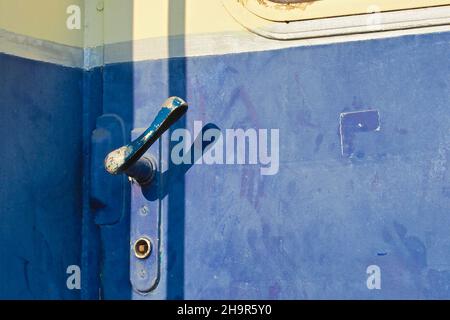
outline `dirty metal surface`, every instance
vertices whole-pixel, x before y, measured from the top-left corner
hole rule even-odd
[[[279,129],[279,167],[275,174],[262,176],[260,156],[254,164],[247,156],[242,164],[206,164],[204,158],[194,158],[195,164],[173,165],[171,152],[179,141],[172,132],[164,135],[161,147],[161,170],[165,182],[161,194],[161,272],[158,286],[148,298],[214,299],[218,298],[269,299],[359,299],[450,298],[448,283],[450,276],[449,158],[450,154],[449,63],[450,35],[445,33],[311,47],[303,47],[271,51],[111,65],[106,68],[106,93],[111,108],[120,109],[128,126],[138,128],[146,126],[147,114],[154,112],[153,101],[164,101],[171,86],[174,96],[185,86],[190,111],[178,128],[190,136],[187,146],[193,145],[205,125],[221,132],[224,162],[230,150],[225,139],[228,129],[254,130],[256,137],[264,130]],[[132,110],[120,108],[123,95],[116,89],[133,85]],[[368,270],[377,270],[381,272],[381,288],[370,287]],[[258,151],[270,145],[270,133],[265,144],[256,144]],[[167,74],[167,63],[172,64],[173,77]]]

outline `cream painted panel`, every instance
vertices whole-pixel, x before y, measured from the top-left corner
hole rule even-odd
[[[79,47],[83,47],[83,27],[79,30],[69,30],[66,26],[66,21],[68,17],[66,10],[69,5],[78,5],[83,13],[84,10],[84,0],[0,0],[0,29],[12,32],[18,34],[62,44]],[[82,25],[83,23],[83,14],[82,15]]]
[[[290,21],[312,19],[369,13],[376,12],[383,12],[397,10],[420,8],[445,5],[450,5],[450,0],[356,0],[314,0],[306,2],[286,5],[265,0],[222,0],[228,2],[238,2],[244,7],[258,16],[268,20],[279,21]]]
[[[136,0],[132,1],[114,0],[106,0],[104,13],[105,15],[105,43],[108,44],[140,39],[165,37],[169,35],[169,0],[163,0],[153,1],[147,0]],[[186,0],[185,11],[185,20],[176,18],[171,20],[171,30],[170,35],[177,35],[184,34],[188,35],[209,34],[236,31],[242,31],[245,29],[232,18],[225,9],[221,0]]]

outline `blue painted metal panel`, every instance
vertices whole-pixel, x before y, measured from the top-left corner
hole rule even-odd
[[[160,256],[160,217],[161,213],[160,202],[157,198],[163,184],[160,170],[155,173],[153,180],[155,182],[141,187],[136,181],[131,184],[130,215],[130,281],[134,290],[144,295],[158,285],[161,271]],[[136,241],[143,237],[149,239],[151,246],[151,255],[145,259],[139,259],[135,254],[133,246]],[[159,150],[160,148],[160,142],[158,141],[150,147],[144,156],[153,157],[156,164],[160,162]],[[145,131],[145,127],[140,130],[134,130],[132,133],[132,140],[139,138]],[[144,194],[149,194],[150,196],[146,198]]]
[[[66,285],[68,265],[80,265],[81,255],[82,141],[82,92],[83,74],[81,70],[53,65],[0,54],[0,100],[1,120],[0,131],[2,155],[0,161],[0,299],[77,299],[80,295],[80,290],[69,290]]]
[[[163,101],[168,94],[179,95],[184,89],[191,108],[184,123],[177,123],[195,138],[194,122],[211,123],[225,133],[227,129],[280,129],[279,172],[274,175],[261,175],[260,165],[193,165],[182,171],[170,163],[169,135],[164,136],[162,169],[171,181],[163,200],[162,226],[163,230],[162,277],[157,290],[146,298],[341,298],[450,298],[448,283],[450,273],[449,196],[450,115],[448,102],[450,97],[449,59],[450,34],[444,33],[271,51],[112,65],[106,67],[105,90],[109,92],[105,108],[121,112],[130,129],[146,126],[159,101]],[[382,290],[369,290],[366,284],[370,264],[381,267]],[[344,119],[344,132],[351,133],[351,152],[342,152],[341,114],[348,115],[359,111],[362,117]],[[165,64],[170,64],[171,75],[166,74]]]
[[[96,206],[92,204],[90,193],[91,187],[91,176],[83,173],[83,188],[82,237],[81,269],[83,273],[81,280],[81,299],[98,299],[102,297],[101,292],[101,264],[102,260],[100,234],[101,226],[96,225],[96,215],[91,208]],[[96,68],[84,72],[83,79],[83,130],[82,134],[83,142],[83,168],[91,168],[92,148],[91,142],[93,133],[96,127],[97,118],[102,115],[103,101],[103,68]]]
[[[66,266],[74,264],[83,266],[81,298],[126,299],[132,297],[129,272],[130,236],[130,216],[126,213],[109,225],[96,224],[96,206],[89,202],[90,181],[81,168],[89,168],[91,131],[95,128],[95,119],[102,114],[114,114],[123,121],[127,142],[132,129],[146,127],[163,101],[170,95],[185,97],[191,107],[187,115],[165,134],[160,147],[162,187],[159,199],[146,194],[149,201],[162,200],[161,225],[161,278],[157,289],[143,298],[247,298],[374,298],[449,298],[450,264],[449,210],[450,102],[449,33],[444,33],[272,51],[116,64],[86,72],[0,54],[0,99],[2,114],[1,204],[0,263],[0,298],[80,298],[80,291],[66,289]],[[226,129],[262,130],[279,129],[279,170],[273,175],[262,175],[261,164],[178,164],[172,162],[171,152],[179,142],[170,140],[178,129],[186,129],[192,139],[191,151],[200,140],[200,156],[207,151],[200,138],[207,128],[216,128],[225,140]],[[376,264],[381,270],[381,290],[368,290],[366,268]],[[131,189],[127,188],[125,200],[129,206]],[[224,155],[229,151],[225,142]]]

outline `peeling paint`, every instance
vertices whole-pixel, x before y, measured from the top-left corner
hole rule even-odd
[[[140,137],[125,146],[123,146],[109,153],[106,158],[104,164],[107,171],[112,174],[117,174],[127,169],[134,164],[157,139],[175,122],[186,112],[188,107],[186,102],[180,98],[176,97],[169,97],[164,103],[162,107],[151,124]]]
[[[256,1],[258,4],[270,9],[283,10],[305,10],[308,6],[317,1],[318,0],[298,0],[294,2],[286,2],[282,0],[273,1],[269,0],[250,0],[251,1]],[[245,6],[248,4],[249,0],[242,0],[237,0],[237,2]]]
[[[284,2],[281,0],[276,1],[270,0],[257,0],[258,3],[267,7],[271,7],[276,9],[279,10],[295,10],[297,9],[301,10],[305,10],[308,6],[317,1],[313,0],[299,0],[295,2]]]
[[[339,128],[341,144],[341,152],[343,156],[351,157],[354,151],[353,140],[355,134],[362,132],[375,132],[380,131],[381,127],[380,122],[380,116],[378,110],[368,110],[362,111],[340,113],[340,124]]]
[[[120,168],[125,164],[126,160],[130,153],[127,146],[124,146],[120,148],[115,150],[108,154],[105,160],[105,167],[108,172],[112,174],[117,174]]]

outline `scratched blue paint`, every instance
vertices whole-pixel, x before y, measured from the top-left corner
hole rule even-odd
[[[97,224],[99,219],[92,209],[92,201],[91,197],[92,183],[90,175],[83,174],[82,224],[81,267],[82,273],[80,295],[81,299],[98,299],[104,297],[101,293],[104,286],[102,283],[103,278],[100,277],[103,267],[103,262],[107,259],[102,259],[103,253],[101,241],[101,234],[102,226]],[[92,151],[92,138],[98,119],[102,114],[103,102],[103,75],[102,68],[96,68],[84,72],[83,77],[83,129],[82,133],[83,145],[83,168],[90,168],[94,157]],[[108,222],[115,218],[113,214],[113,217],[108,217]]]
[[[81,237],[82,163],[82,92],[83,74],[81,70],[53,65],[0,54],[0,102],[1,118],[0,132],[2,153],[0,160],[0,299],[79,299],[80,290],[67,290],[66,283],[68,265],[81,265]]]
[[[192,132],[194,120],[213,124],[221,130],[232,128],[280,128],[280,172],[274,176],[261,176],[258,165],[194,165],[182,170],[168,166],[170,149],[163,147],[163,172],[171,181],[162,197],[162,270],[160,283],[153,293],[141,298],[234,299],[257,298],[339,299],[450,298],[447,282],[450,272],[449,201],[445,194],[450,174],[448,169],[450,117],[448,109],[450,79],[448,55],[450,35],[448,33],[240,54],[142,62],[106,66],[105,87],[110,109],[129,114],[117,89],[133,83],[133,116],[128,116],[130,128],[145,128],[156,111],[155,102],[167,98],[169,87],[175,95],[186,78],[186,100],[191,104],[183,126]],[[361,112],[344,123],[353,135],[354,157],[342,157],[340,135],[340,114]],[[374,263],[382,270],[382,290],[368,290],[366,268]],[[167,63],[186,64],[186,72],[170,77],[165,72]],[[181,246],[170,246],[169,241],[177,241]],[[170,145],[166,134],[162,146]],[[364,128],[353,126],[361,121]]]
[[[141,292],[146,293],[156,286],[159,280],[160,274],[160,241],[161,237],[160,232],[160,201],[155,199],[162,186],[161,179],[161,172],[159,171],[152,177],[155,182],[142,188],[135,182],[131,187],[130,212],[130,243],[133,244],[141,237],[146,237],[151,241],[152,253],[147,259],[140,259],[136,257],[133,250],[130,250],[130,280],[133,285],[134,290]],[[153,157],[159,160],[159,142],[155,142],[144,155]],[[132,139],[137,139],[142,136],[142,131],[132,131]],[[147,201],[144,195],[145,191],[154,194],[152,201]],[[164,119],[159,120],[164,121]]]
[[[259,298],[338,299],[450,298],[450,219],[449,215],[450,99],[450,33],[439,33],[357,42],[249,53],[115,64],[89,72],[0,55],[0,100],[4,125],[0,127],[4,152],[0,166],[2,181],[1,198],[0,271],[0,298],[80,298],[80,292],[67,290],[65,268],[69,264],[81,264],[84,269],[82,298],[126,299],[130,298],[243,299]],[[132,129],[146,127],[169,93],[189,101],[190,111],[176,126],[193,131],[193,121],[201,121],[222,130],[235,128],[280,129],[280,172],[273,176],[261,176],[257,165],[215,165],[169,166],[169,136],[165,133],[161,146],[161,172],[166,182],[159,197],[148,199],[161,202],[161,278],[156,290],[143,298],[132,293],[129,271],[130,245],[130,216],[126,213],[111,225],[96,224],[95,209],[81,194],[89,191],[89,179],[83,179],[82,163],[89,163],[89,144],[96,117],[110,112],[122,119],[127,142]],[[347,118],[352,139],[353,157],[342,156],[339,115],[360,112],[355,118]],[[368,290],[366,268],[374,264],[382,268],[382,290]],[[130,204],[130,188],[124,199]],[[377,110],[379,119],[372,113],[367,110]]]
[[[112,174],[116,174],[124,172],[129,173],[126,169],[130,169],[152,144],[156,142],[163,133],[186,112],[188,106],[183,100],[176,97],[172,97],[166,100],[153,121],[145,131],[138,137],[125,146],[122,146],[118,149],[110,152],[106,157],[104,165],[105,169]]]

